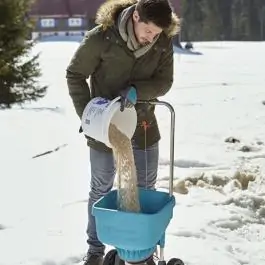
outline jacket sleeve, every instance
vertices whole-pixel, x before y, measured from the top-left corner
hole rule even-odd
[[[78,48],[71,60],[69,65],[66,71],[66,76],[69,93],[74,105],[77,114],[81,119],[84,108],[91,98],[90,95],[90,90],[88,84],[86,80],[95,70],[100,61],[101,52],[103,47],[103,40],[101,36],[98,28],[91,29],[93,30],[87,32],[85,37]]]
[[[173,81],[173,45],[171,40],[168,47],[161,57],[159,61],[158,66],[155,72],[152,77],[148,80],[132,80],[132,84],[136,87],[137,91],[137,98],[140,100],[153,100],[164,95],[168,92],[172,85]]]

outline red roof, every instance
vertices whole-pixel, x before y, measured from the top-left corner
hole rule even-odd
[[[98,8],[106,0],[35,0],[35,5],[34,3],[30,15],[47,16],[80,16],[87,15],[90,17],[94,17]],[[174,10],[178,15],[180,12],[180,0],[171,0],[172,5],[175,10]]]
[[[106,1],[104,0],[35,0],[37,1],[33,4],[32,9],[30,13],[31,15],[46,16],[58,16],[56,15],[65,16],[78,16],[83,15],[94,16],[100,4],[101,4]]]

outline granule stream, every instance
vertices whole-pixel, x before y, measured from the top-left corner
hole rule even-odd
[[[118,209],[122,211],[135,212],[140,212],[140,206],[138,194],[137,181],[137,176],[136,169],[131,141],[128,137],[119,130],[114,124],[110,124],[109,131],[109,136],[110,142],[113,148],[114,160],[115,158],[118,181]]]

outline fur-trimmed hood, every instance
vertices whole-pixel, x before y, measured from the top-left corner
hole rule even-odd
[[[120,12],[124,9],[128,7],[137,3],[137,0],[106,0],[106,2],[101,5],[98,10],[96,16],[96,24],[102,25],[104,29],[109,28],[107,27],[113,26]],[[168,37],[172,37],[178,33],[180,29],[180,21],[176,14],[172,12],[172,21],[170,26],[165,32]]]

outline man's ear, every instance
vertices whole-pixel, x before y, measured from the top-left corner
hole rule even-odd
[[[136,9],[133,13],[133,19],[135,22],[139,22],[140,18],[139,14],[137,10]]]

